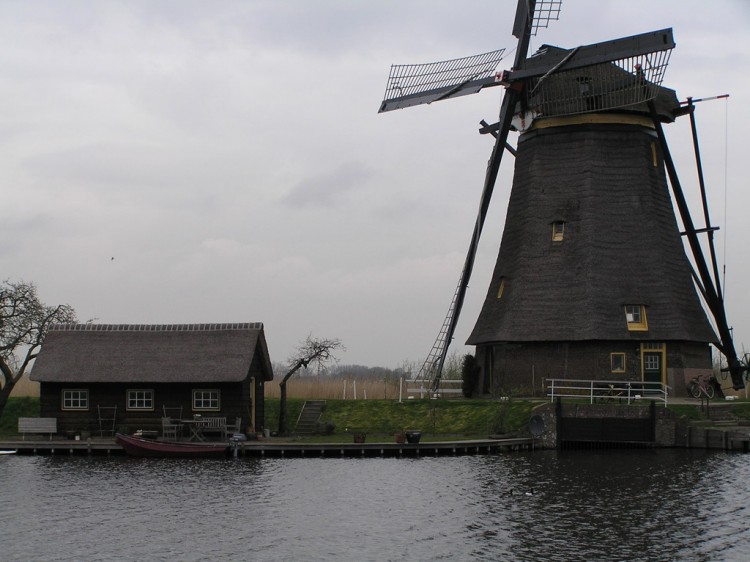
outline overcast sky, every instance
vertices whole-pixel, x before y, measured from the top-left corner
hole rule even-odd
[[[511,67],[515,40],[510,34],[516,5],[513,0],[85,1],[0,1],[0,279],[35,281],[44,302],[72,304],[82,321],[140,323],[264,322],[272,360],[283,362],[306,335],[341,338],[347,348],[340,361],[388,368],[425,358],[439,330],[459,278],[474,221],[492,139],[477,133],[479,120],[496,121],[503,90],[494,87],[476,95],[378,115],[390,65],[436,61],[507,47],[509,52],[499,69]],[[558,20],[532,40],[532,51],[543,43],[572,47],[672,26],[677,44],[664,82],[682,98],[731,94],[730,100],[700,103],[698,123],[721,262],[726,263],[728,316],[739,348],[750,345],[749,175],[746,129],[750,126],[750,3],[740,0],[631,0],[627,1],[567,0]],[[460,350],[478,315],[497,255],[512,174],[512,158],[505,158],[453,349]],[[686,190],[697,196],[687,118],[666,129]]]

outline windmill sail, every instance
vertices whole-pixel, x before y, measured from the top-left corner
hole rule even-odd
[[[505,49],[494,51],[462,58],[432,63],[405,65],[392,65],[383,100],[379,112],[384,112],[417,105],[426,104],[441,100],[479,92],[483,87],[497,85],[494,75],[496,69],[503,56]]]

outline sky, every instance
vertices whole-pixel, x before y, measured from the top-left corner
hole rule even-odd
[[[472,231],[492,138],[478,134],[479,121],[496,122],[503,89],[491,88],[470,96],[378,115],[390,65],[441,61],[507,47],[498,70],[511,68],[516,41],[511,34],[514,0],[248,0],[0,1],[0,279],[34,281],[45,303],[73,305],[81,321],[142,324],[264,322],[272,362],[284,362],[307,335],[341,339],[346,349],[337,355],[342,363],[394,368],[424,359],[440,329],[458,281]],[[532,38],[531,53],[543,43],[569,48],[672,26],[676,42],[664,83],[682,99],[730,94],[729,100],[699,103],[697,118],[707,184],[721,267],[726,267],[726,305],[738,349],[750,348],[750,297],[744,287],[750,274],[747,256],[750,161],[744,132],[750,125],[750,4],[742,0],[632,0],[628,1],[570,0],[563,2],[559,18]],[[512,158],[505,156],[452,350],[462,353],[485,296],[498,251],[512,176]],[[700,215],[688,121],[686,116],[666,130],[685,191]]]

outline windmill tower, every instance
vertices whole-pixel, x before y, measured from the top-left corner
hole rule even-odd
[[[500,250],[485,302],[467,343],[474,346],[482,372],[481,388],[485,393],[511,389],[534,393],[544,378],[639,380],[664,383],[679,391],[688,377],[712,373],[711,343],[726,355],[735,388],[743,387],[743,368],[737,359],[726,318],[712,243],[713,227],[694,227],[661,126],[686,113],[693,117],[693,104],[680,104],[673,90],[660,86],[674,45],[671,28],[568,50],[546,45],[527,57],[530,35],[559,14],[560,2],[519,0],[513,33],[519,39],[512,71],[496,75],[492,64],[503,51],[441,63],[392,67],[381,112],[476,92],[488,86],[506,86],[498,123],[480,129],[496,137],[465,266],[446,319],[420,376],[438,387],[443,362],[456,326],[509,131],[519,131],[514,175]],[[697,235],[708,232],[713,268],[709,268]],[[716,335],[701,305],[699,290],[719,331]],[[671,204],[670,186],[680,215],[682,233]],[[687,258],[681,236],[687,237],[694,265]]]

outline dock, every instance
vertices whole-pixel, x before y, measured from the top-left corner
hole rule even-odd
[[[339,458],[344,457],[399,457],[448,456],[494,454],[509,451],[530,450],[534,448],[535,440],[531,438],[489,439],[426,442],[414,443],[375,442],[367,443],[299,443],[276,440],[242,441],[236,442],[232,447],[233,455],[240,457],[280,458],[309,457]],[[93,437],[85,440],[49,439],[20,440],[20,439],[0,441],[0,450],[13,450],[22,455],[125,455],[123,448],[110,437]]]
[[[491,439],[456,441],[421,442],[416,444],[385,442],[359,443],[329,443],[311,444],[245,441],[237,444],[237,453],[241,456],[278,457],[392,457],[447,456],[493,454],[507,451],[530,450],[534,448],[534,440],[530,438],[514,438],[510,439]]]

